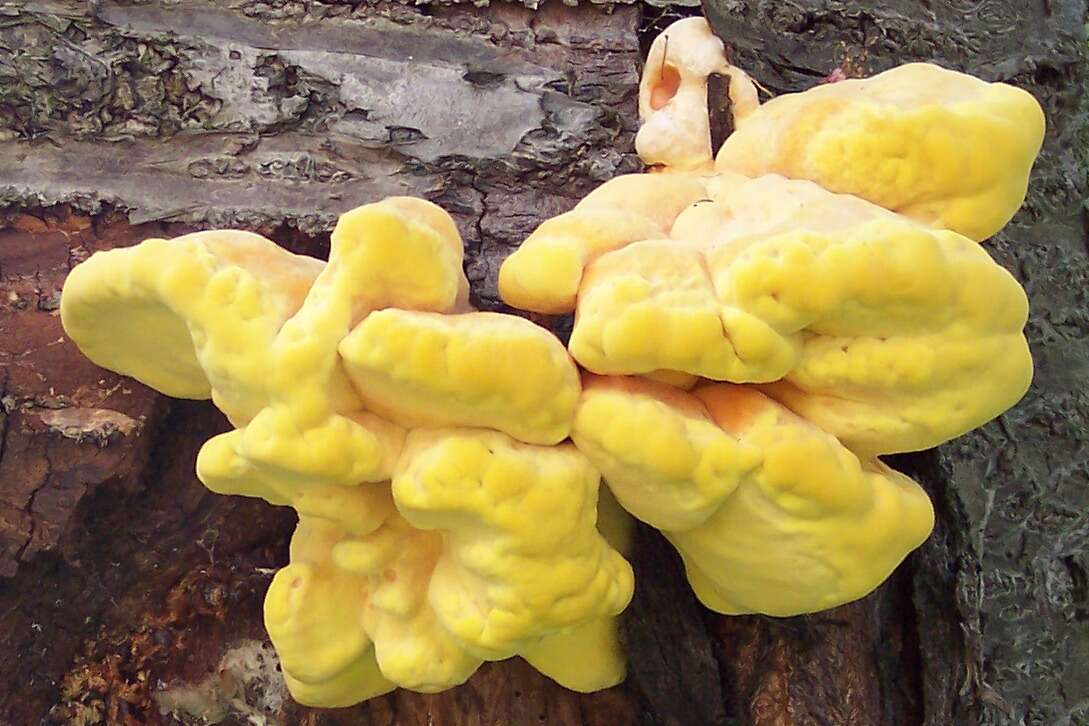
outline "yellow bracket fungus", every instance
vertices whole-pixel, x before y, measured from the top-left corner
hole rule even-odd
[[[1023,396],[1032,376],[1023,289],[978,243],[1006,223],[1020,205],[1044,129],[1040,108],[1025,92],[920,63],[759,103],[754,87],[701,18],[676,22],[652,47],[640,90],[639,152],[655,173],[626,175],[600,186],[571,211],[543,223],[501,267],[498,289],[512,306],[549,314],[576,312],[569,347],[523,318],[471,310],[458,232],[446,212],[420,199],[393,198],[346,212],[335,227],[328,264],[289,253],[259,235],[235,231],[203,232],[96,254],[69,274],[60,303],[64,329],[90,359],[175,397],[211,398],[236,428],[205,443],[197,459],[197,475],[213,491],[256,496],[299,511],[288,566],[276,574],[265,599],[265,620],[293,696],[303,704],[342,707],[400,687],[431,693],[465,682],[483,661],[519,656],[569,689],[591,692],[624,678],[615,620],[632,597],[633,573],[624,558],[631,515],[661,530],[680,552],[697,596],[714,611],[785,616],[830,608],[871,592],[932,530],[934,511],[920,486],[884,465],[877,456],[934,446],[998,416]],[[707,94],[710,74],[727,76],[735,130],[719,151],[712,148]]]
[[[758,98],[755,86],[745,73],[728,62],[723,44],[702,18],[691,18],[673,23],[652,45],[640,83],[639,112],[644,122],[636,137],[636,151],[648,165],[663,165],[674,171],[710,171],[714,162],[707,105],[708,76],[718,74],[729,78],[728,90],[733,118],[740,119],[757,108]]]
[[[832,194],[809,182],[766,176],[708,189],[708,199],[679,214],[670,238],[635,242],[591,262],[582,279],[570,351],[583,367],[600,374],[623,375],[672,370],[720,381],[767,384],[766,391],[862,453],[890,453],[931,447],[980,425],[1013,405],[1027,389],[1033,367],[1023,332],[1028,302],[1019,284],[976,243],[953,232],[929,228],[851,196]]]
[[[1007,223],[1025,199],[1029,172],[1043,141],[1045,120],[1040,106],[1028,92],[1002,83],[991,83],[930,64],[911,63],[865,79],[848,80],[774,98],[739,121],[736,132],[726,140],[716,158],[715,169],[753,176],[770,173],[814,181],[830,191],[852,194],[930,226],[952,230],[978,242],[991,236]]]
[[[758,104],[753,84],[734,66],[702,18],[673,23],[652,45],[640,87],[641,126],[636,148],[651,170],[606,182],[568,212],[542,223],[500,268],[499,292],[510,305],[546,314],[576,313],[568,351],[587,372],[571,438],[599,469],[624,509],[665,533],[685,559],[690,581],[702,601],[719,612],[787,615],[823,609],[866,595],[926,536],[934,519],[928,501],[914,482],[882,465],[877,455],[930,448],[991,420],[1016,403],[1030,384],[1033,362],[1023,333],[1029,307],[1023,289],[978,243],[1002,227],[1020,206],[1044,132],[1044,115],[1029,93],[926,64],[909,64],[866,79],[828,84]],[[734,132],[714,150],[708,108],[723,105],[708,97],[710,74],[727,75]]]
[[[923,542],[933,526],[933,512],[927,495],[909,478],[886,467],[875,458],[861,459],[835,438],[752,388],[725,383],[704,384],[690,393],[639,378],[591,378],[586,382],[572,435],[577,446],[599,467],[621,504],[639,518],[660,529],[682,554],[693,588],[702,602],[719,613],[789,615],[821,610],[862,597],[883,581],[909,552]]]
[[[631,567],[597,530],[599,471],[567,439],[581,390],[578,370],[557,338],[522,318],[471,311],[462,264],[462,243],[448,214],[421,199],[395,198],[349,211],[336,224],[328,264],[288,253],[261,236],[237,231],[204,232],[96,254],[69,274],[62,297],[62,320],[68,334],[92,360],[174,396],[212,399],[236,428],[205,443],[197,459],[197,475],[213,491],[254,496],[297,509],[301,519],[291,544],[291,564],[276,574],[265,600],[265,620],[293,696],[305,705],[346,706],[400,686],[429,693],[463,683],[482,662],[519,655],[562,684],[583,691],[609,687],[624,678],[614,620],[632,597]]]

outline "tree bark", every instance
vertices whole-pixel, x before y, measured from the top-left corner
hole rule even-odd
[[[463,235],[475,305],[501,310],[495,283],[498,264],[533,228],[609,177],[641,168],[632,151],[640,54],[663,23],[692,9],[547,3],[541,8],[321,0],[33,0],[0,2],[0,646],[0,723],[547,724],[943,725],[1089,723],[1089,519],[1089,397],[1089,313],[1085,199],[1087,164],[1085,0],[885,0],[875,9],[842,0],[708,0],[705,11],[735,60],[772,93],[801,90],[831,74],[866,75],[910,60],[928,60],[1027,88],[1044,104],[1050,128],[1024,210],[987,248],[1026,285],[1032,305],[1029,335],[1038,368],[1032,390],[1017,408],[976,432],[935,450],[892,461],[927,487],[939,511],[937,532],[882,588],[861,602],[801,618],[721,617],[700,608],[684,581],[678,557],[656,532],[641,528],[633,557],[638,592],[621,625],[630,665],[626,684],[591,696],[565,691],[517,659],[484,666],[465,686],[431,697],[400,691],[348,710],[301,709],[287,698],[261,623],[261,601],[275,568],[284,565],[295,514],[259,501],[210,494],[192,474],[199,444],[228,425],[210,403],[174,401],[88,363],[63,335],[56,311],[66,272],[94,251],[214,225],[261,231],[291,250],[324,257],[337,213],[390,194],[414,194],[436,201],[453,214]],[[567,320],[540,320],[562,334]]]

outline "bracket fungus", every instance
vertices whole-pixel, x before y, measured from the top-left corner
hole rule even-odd
[[[711,609],[728,614],[755,613],[790,615],[821,610],[862,597],[885,579],[908,552],[923,542],[934,524],[930,499],[913,481],[883,465],[876,457],[861,458],[832,436],[751,387],[719,382],[702,385],[689,392],[644,378],[588,377],[571,437],[599,468],[621,504],[636,517],[661,530],[682,555],[690,581],[699,599]]]
[[[843,81],[757,103],[753,84],[728,62],[724,47],[700,17],[675,22],[652,45],[641,85],[638,150],[651,170],[606,181],[568,212],[542,223],[504,263],[499,274],[500,295],[512,306],[547,314],[576,312],[568,349],[587,375],[572,438],[602,471],[606,482],[629,513],[663,532],[681,553],[699,599],[718,612],[788,615],[824,609],[861,597],[876,587],[931,530],[934,515],[920,487],[880,462],[877,456],[933,447],[989,421],[1018,402],[1032,380],[1032,359],[1023,333],[1029,303],[1018,282],[978,243],[1007,223],[1024,199],[1030,168],[1041,146],[1045,122],[1039,104],[1026,92],[919,62],[863,79]],[[733,132],[716,151],[708,111],[725,106],[711,94],[710,75],[728,76]]]
[[[653,45],[640,89],[639,152],[654,172],[615,178],[536,230],[500,268],[499,291],[510,305],[545,314],[576,312],[568,346],[524,318],[471,310],[458,231],[445,211],[421,199],[393,198],[348,211],[336,224],[328,263],[289,253],[257,234],[214,230],[97,253],[70,273],[60,302],[64,329],[91,360],[178,398],[210,398],[235,428],[206,442],[197,457],[197,476],[215,492],[256,496],[299,511],[288,566],[276,573],[264,603],[266,624],[294,698],[311,706],[345,706],[399,687],[430,693],[464,682],[483,661],[519,656],[566,687],[589,692],[624,678],[615,619],[632,598],[633,572],[623,557],[631,515],[661,530],[679,551],[699,600],[718,612],[784,616],[830,608],[871,592],[930,533],[935,515],[923,489],[877,457],[935,446],[1000,415],[1023,395],[1032,377],[1025,292],[977,243],[1004,225],[1020,205],[1043,132],[1043,113],[1027,93],[922,63],[758,103],[755,87],[700,18],[674,23]],[[709,77],[726,78],[734,133],[716,151],[708,109]]]
[[[625,672],[616,641],[615,617],[629,602],[633,586],[631,567],[597,530],[599,471],[567,440],[581,388],[577,369],[558,339],[525,319],[470,310],[459,235],[447,213],[422,199],[392,198],[342,214],[333,233],[329,264],[288,253],[261,236],[237,231],[204,232],[97,253],[70,273],[62,295],[61,315],[66,332],[93,361],[177,397],[212,399],[236,428],[207,441],[197,458],[197,475],[214,492],[257,496],[300,512],[287,567],[277,573],[265,599],[265,619],[292,694],[302,704],[346,706],[400,686],[429,693],[464,682],[482,662],[519,655],[563,685],[586,692],[616,684]]]

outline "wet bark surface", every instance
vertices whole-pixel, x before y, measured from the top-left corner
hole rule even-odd
[[[861,602],[802,618],[720,617],[701,609],[685,586],[677,557],[655,532],[640,530],[633,559],[639,588],[622,626],[631,668],[624,686],[583,696],[559,688],[518,660],[486,665],[465,686],[431,697],[401,691],[341,712],[298,708],[286,696],[260,621],[261,601],[275,568],[284,565],[294,514],[259,501],[213,495],[196,482],[192,467],[199,444],[228,425],[209,403],[174,401],[88,363],[63,336],[56,308],[65,274],[93,251],[210,226],[236,226],[266,233],[290,249],[322,257],[337,213],[389,194],[415,194],[443,204],[460,224],[476,304],[499,309],[494,280],[500,262],[540,220],[566,210],[598,182],[639,167],[632,151],[638,71],[651,29],[683,11],[640,6],[527,8],[304,1],[111,0],[0,2],[0,440],[0,723],[451,724],[1089,724],[1089,514],[1089,272],[1085,218],[1085,0],[885,1],[875,9],[837,0],[715,0],[706,11],[738,63],[772,93],[803,89],[834,73],[864,75],[909,60],[930,60],[1030,89],[1048,113],[1049,133],[1024,209],[988,249],[1026,285],[1032,305],[1029,333],[1038,369],[1032,390],[1019,406],[983,429],[933,451],[892,461],[927,486],[939,512],[938,530],[886,585]]]

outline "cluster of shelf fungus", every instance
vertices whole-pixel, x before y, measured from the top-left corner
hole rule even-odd
[[[918,484],[882,463],[880,455],[931,448],[988,421],[1018,402],[1030,383],[1033,365],[1024,336],[1027,296],[980,243],[1006,224],[1021,204],[1044,131],[1044,115],[1029,93],[926,64],[908,64],[866,79],[840,81],[759,103],[755,88],[700,18],[674,24],[654,44],[641,82],[638,150],[652,170],[607,181],[570,211],[545,222],[501,266],[499,290],[510,307],[546,314],[576,313],[569,345],[523,317],[472,310],[457,229],[443,209],[421,199],[391,198],[346,212],[335,226],[328,263],[290,253],[260,235],[231,230],[206,231],[98,253],[72,270],[60,306],[66,332],[90,359],[174,397],[212,400],[236,428],[205,443],[196,461],[198,477],[214,492],[258,497],[299,511],[288,565],[275,576],[267,595],[264,618],[294,699],[311,706],[345,706],[401,687],[429,693],[460,685],[484,662],[519,656],[567,688],[589,692],[621,682],[625,669],[615,627],[636,586],[625,554],[632,516],[660,530],[682,555],[691,587],[708,609],[782,616],[818,611],[860,598],[878,586],[933,527],[932,505]],[[711,147],[707,92],[711,74],[727,77],[735,130],[715,154]]]

